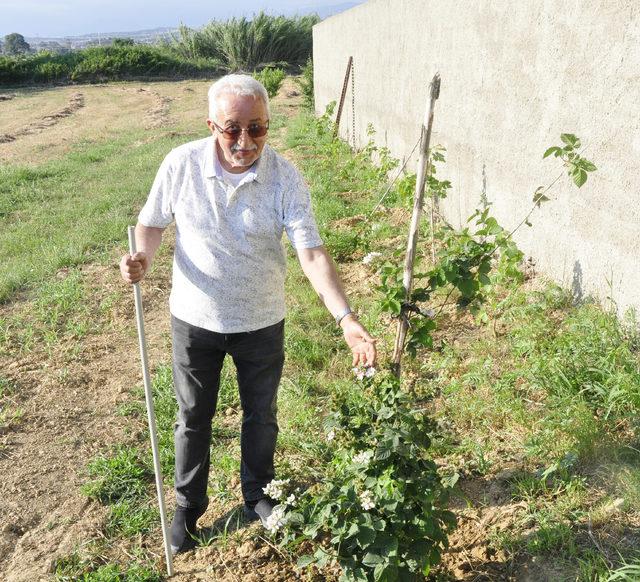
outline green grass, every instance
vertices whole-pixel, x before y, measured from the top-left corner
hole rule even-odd
[[[105,530],[106,535],[113,538],[118,536],[131,537],[150,533],[156,527],[160,520],[159,511],[155,504],[155,499],[151,498],[144,501],[124,498],[120,499],[109,508],[109,513]]]
[[[110,142],[77,144],[72,152],[61,160],[50,162],[36,168],[10,166],[0,167],[0,302],[9,301],[17,291],[45,282],[59,269],[79,265],[99,259],[126,238],[126,227],[134,221],[139,208],[146,197],[158,166],[165,154],[184,138],[159,136],[154,140],[142,143],[145,133],[131,131]]]
[[[123,447],[116,448],[112,456],[99,456],[90,462],[87,468],[88,475],[90,479],[82,488],[84,494],[105,504],[110,504],[123,499],[137,499],[145,496],[148,486],[153,474],[143,460],[139,450],[133,447]]]
[[[61,559],[56,562],[55,575],[56,582],[161,582],[162,576],[154,569],[146,565],[133,563],[126,567],[122,567],[116,564],[100,564],[93,560],[83,560],[75,554],[69,557]]]

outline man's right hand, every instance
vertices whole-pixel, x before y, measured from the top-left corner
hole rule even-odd
[[[149,268],[149,260],[147,256],[144,252],[137,252],[132,256],[128,253],[123,256],[120,262],[120,269],[121,275],[124,281],[130,284],[135,284],[142,280]]]

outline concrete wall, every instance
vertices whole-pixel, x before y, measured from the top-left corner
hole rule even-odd
[[[439,71],[442,78],[432,141],[448,148],[445,174],[454,185],[442,208],[451,223],[462,224],[486,194],[501,225],[513,228],[530,208],[534,188],[550,183],[562,170],[558,159],[541,157],[548,146],[559,144],[561,132],[578,134],[586,148],[584,155],[599,168],[579,190],[565,174],[550,193],[551,200],[532,216],[533,227],[522,229],[516,239],[522,250],[536,261],[537,270],[546,273],[581,296],[612,297],[621,312],[640,305],[640,2],[636,0],[533,0],[525,3],[512,0],[373,0],[324,21],[314,27],[314,52],[316,107],[320,113],[330,101],[339,99],[348,55],[354,56],[356,140],[361,146],[366,140],[366,126],[371,122],[377,131],[376,141],[389,147],[396,158],[404,159],[416,143],[432,76]],[[350,139],[352,113],[349,87],[340,134]]]

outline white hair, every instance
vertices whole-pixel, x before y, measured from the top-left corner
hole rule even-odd
[[[268,117],[270,112],[269,107],[269,100],[267,92],[264,86],[257,80],[250,75],[242,74],[228,74],[212,84],[208,91],[209,107],[209,118],[213,120],[217,120],[218,98],[224,94],[228,94],[240,96],[250,96],[256,99],[262,99],[266,107]]]

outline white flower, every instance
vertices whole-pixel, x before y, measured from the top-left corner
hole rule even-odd
[[[382,256],[382,253],[376,252],[370,252],[362,259],[362,263],[365,264],[370,264],[376,258]]]
[[[273,509],[271,514],[266,520],[265,528],[272,534],[276,533],[280,529],[286,524],[285,507],[281,505],[276,505]]]
[[[285,505],[293,506],[296,500],[296,498],[294,494],[290,494],[285,501]]]
[[[373,495],[370,491],[366,490],[359,495],[361,504],[363,509],[367,511],[374,508],[375,504],[373,500]]]
[[[373,456],[373,451],[364,451],[357,454],[353,457],[353,463],[359,464],[368,465]]]
[[[290,483],[290,479],[280,480],[273,479],[268,485],[263,488],[263,492],[267,495],[273,499],[277,500],[281,500],[285,496],[284,487]]]
[[[360,367],[355,367],[351,369],[359,381],[365,378],[370,378],[374,376],[377,370],[373,367],[366,367],[358,368]]]
[[[335,431],[334,429],[331,429],[327,435],[327,441],[332,441],[335,437],[336,436]]]

